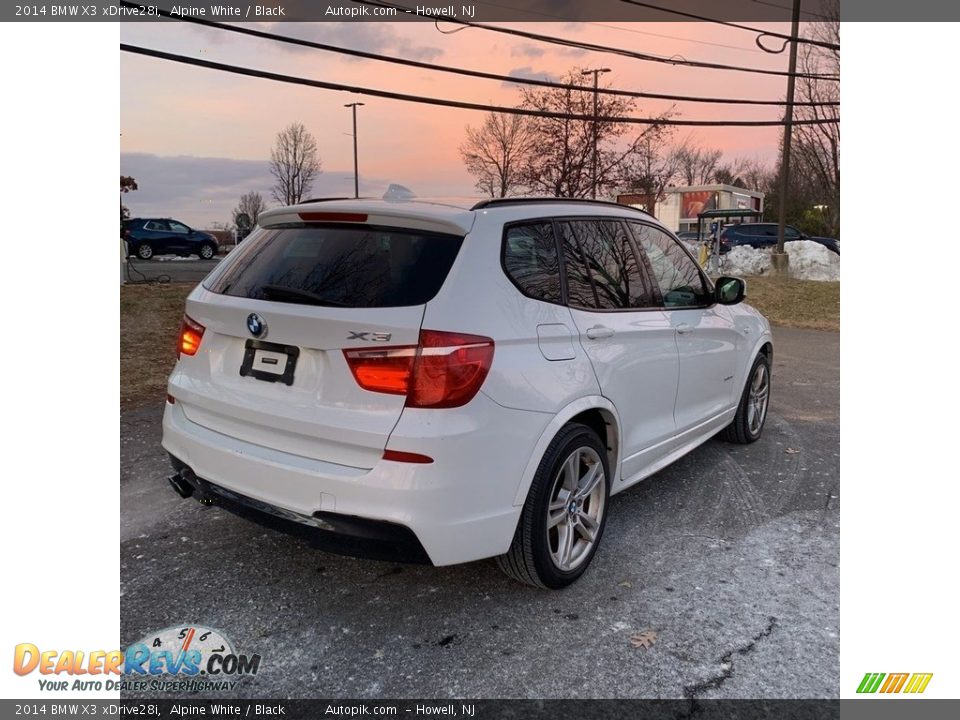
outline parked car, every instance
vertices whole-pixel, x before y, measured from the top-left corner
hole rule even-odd
[[[180,495],[214,503],[260,522],[306,536],[322,547],[353,554],[445,565],[495,557],[508,576],[538,586],[557,589],[575,581],[587,568],[602,538],[612,496],[642,480],[718,434],[735,443],[750,443],[761,437],[770,397],[773,345],[768,321],[745,302],[745,282],[726,276],[713,283],[675,236],[645,212],[606,202],[547,199],[499,199],[457,206],[415,201],[351,200],[304,204],[264,212],[257,228],[187,298],[176,365],[169,380],[162,441],[176,471],[169,482]]]
[[[210,259],[217,253],[218,246],[216,237],[209,233],[192,229],[184,223],[168,218],[136,218],[125,221],[123,225],[123,237],[127,241],[129,254],[147,261],[156,255],[173,254],[186,257],[193,254],[205,259]]]
[[[778,227],[776,223],[741,223],[728,226],[721,232],[721,252],[726,252],[738,245],[748,245],[755,248],[763,248],[775,246],[777,242],[777,235]],[[808,240],[820,244],[839,255],[839,240],[832,238],[808,236],[792,226],[786,225],[785,230],[785,242]]]

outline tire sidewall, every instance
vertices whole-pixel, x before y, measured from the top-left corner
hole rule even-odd
[[[600,439],[592,430],[585,426],[572,426],[578,428],[559,444],[551,449],[541,462],[535,478],[530,539],[534,563],[541,582],[548,587],[554,589],[565,587],[579,578],[589,567],[602,539],[609,511],[610,485],[611,481],[607,451]],[[579,447],[589,447],[597,453],[603,466],[605,493],[604,511],[595,541],[586,559],[576,569],[567,572],[559,570],[554,564],[550,554],[546,530],[547,512],[554,481],[564,460]]]

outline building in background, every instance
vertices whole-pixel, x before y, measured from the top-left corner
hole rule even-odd
[[[698,214],[707,210],[726,209],[738,209],[764,211],[764,193],[724,184],[704,185],[666,188],[662,201],[654,202],[652,196],[641,194],[622,194],[617,197],[617,203],[640,208],[652,213],[671,230],[679,232],[697,229]]]

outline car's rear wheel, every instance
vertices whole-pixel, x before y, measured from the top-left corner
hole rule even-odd
[[[137,248],[136,253],[139,258],[143,260],[148,260],[153,257],[154,253],[152,246],[148,243],[141,243]]]
[[[764,353],[760,353],[753,364],[733,422],[720,433],[721,437],[727,441],[743,444],[755,442],[761,435],[766,419],[770,396],[771,380],[769,359]]]
[[[206,243],[200,246],[199,255],[202,259],[209,259],[213,257],[216,252],[216,248],[212,244]]]
[[[598,547],[605,526],[609,494],[609,471],[606,450],[601,440],[591,428],[572,422],[561,430],[548,447],[534,477],[510,550],[496,560],[502,570],[516,580],[539,587],[558,589],[573,583],[586,571]]]

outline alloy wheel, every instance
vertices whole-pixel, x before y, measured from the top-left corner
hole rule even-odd
[[[596,451],[589,447],[580,447],[572,452],[562,464],[554,480],[547,511],[547,533],[548,547],[552,562],[560,571],[569,572],[580,566],[589,556],[602,524],[606,495],[604,467]]]

